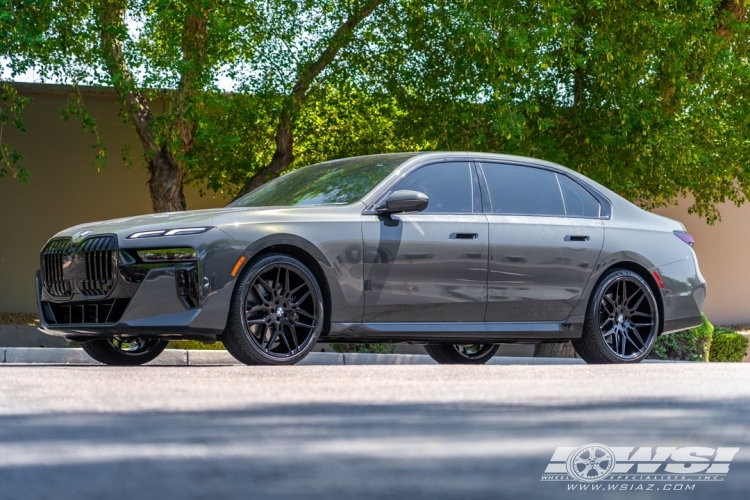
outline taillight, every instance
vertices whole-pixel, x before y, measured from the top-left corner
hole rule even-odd
[[[677,237],[687,244],[692,247],[694,244],[694,240],[692,236],[688,233],[685,231],[679,231],[675,230],[674,233]]]

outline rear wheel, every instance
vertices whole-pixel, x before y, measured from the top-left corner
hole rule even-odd
[[[159,339],[123,339],[114,338],[110,339],[100,339],[87,341],[82,344],[84,351],[95,360],[107,365],[124,366],[132,366],[141,365],[153,360],[161,354],[168,344],[168,341]]]
[[[299,260],[284,254],[272,254],[262,258],[244,270],[239,279],[232,301],[227,328],[221,337],[228,351],[238,360],[249,365],[290,365],[302,360],[314,347],[320,335],[324,322],[324,309],[321,289],[312,272]]]
[[[572,341],[578,355],[588,363],[636,363],[646,358],[653,348],[658,333],[659,315],[656,299],[648,283],[638,274],[629,270],[619,269],[607,273],[594,290],[588,306],[582,338]]]
[[[499,345],[493,344],[428,344],[424,348],[430,356],[436,361],[441,364],[484,364],[492,358],[499,348]]]

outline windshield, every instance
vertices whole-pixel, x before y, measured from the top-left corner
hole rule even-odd
[[[260,187],[229,205],[235,207],[290,206],[343,204],[353,203],[361,199],[397,167],[417,153],[399,153],[359,157],[330,161],[301,168],[280,177]]]

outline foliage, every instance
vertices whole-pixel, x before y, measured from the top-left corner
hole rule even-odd
[[[679,196],[693,194],[696,202],[690,209],[712,221],[719,217],[715,204],[723,201],[744,202],[750,192],[750,139],[746,133],[750,122],[750,25],[742,0],[690,2],[577,2],[445,1],[403,4],[402,15],[378,18],[381,53],[358,62],[373,85],[383,86],[411,116],[413,140],[435,143],[437,149],[494,151],[539,157],[566,165],[589,176],[627,198],[648,207],[660,206]]]
[[[180,341],[170,341],[167,347],[169,349],[199,350],[225,350],[223,343],[219,341],[209,344],[198,341],[192,340],[182,340]]]
[[[680,332],[664,335],[657,338],[652,352],[648,357],[654,359],[690,361],[709,361],[709,356],[714,328],[705,315],[702,314],[703,324],[699,327]]]
[[[330,345],[333,350],[339,353],[360,353],[383,354],[392,354],[395,350],[396,344],[373,344],[351,343],[331,343]]]
[[[342,156],[411,149],[474,150],[529,155],[565,164],[649,209],[690,194],[696,199],[691,209],[713,223],[720,215],[715,206],[724,201],[743,203],[750,193],[750,28],[745,0],[703,0],[699,2],[591,1],[436,0],[428,3],[405,0],[177,0],[0,0],[0,54],[8,57],[15,73],[34,66],[43,79],[117,87],[124,117],[134,123],[145,147],[144,163],[152,170],[155,157],[175,167],[172,183],[187,181],[231,196],[299,166]],[[219,79],[234,81],[233,94],[218,91]],[[164,101],[164,112],[159,114],[147,107],[154,100]]]
[[[730,329],[719,327],[714,329],[710,349],[710,362],[742,362],[747,352],[748,342],[748,338]]]
[[[399,106],[395,99],[383,93],[372,93],[358,88],[350,82],[315,86],[310,93],[305,107],[300,111],[296,124],[295,159],[291,169],[328,160],[353,156],[404,151],[416,151],[435,148],[437,144],[426,140],[412,140],[406,132],[415,126],[410,121],[410,113]],[[215,192],[233,195],[255,173],[270,161],[275,149],[274,136],[274,108],[279,98],[274,96],[239,94],[214,94],[208,111],[198,123],[196,142],[193,153],[194,163],[189,172],[187,180],[199,187],[204,187]]]
[[[16,149],[6,142],[3,141],[3,134],[5,130],[6,124],[10,123],[21,132],[25,132],[25,123],[21,116],[21,112],[25,106],[33,102],[30,98],[19,95],[17,89],[7,83],[0,86],[0,179],[10,172],[24,184],[28,184],[29,171],[18,163],[23,159],[23,153]]]

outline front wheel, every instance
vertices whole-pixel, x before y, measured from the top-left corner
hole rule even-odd
[[[638,274],[630,270],[620,269],[607,273],[595,288],[588,306],[582,337],[571,342],[581,358],[588,363],[608,364],[621,363],[637,363],[646,358],[653,348],[658,333],[659,323],[659,312],[655,296],[647,282]]]
[[[271,254],[248,266],[240,275],[232,301],[227,328],[221,338],[228,351],[238,360],[249,365],[290,365],[302,360],[314,347],[324,326],[324,307],[321,289],[312,272],[299,260],[285,254]]]
[[[169,341],[158,339],[123,339],[113,338],[111,339],[100,339],[87,341],[82,344],[82,348],[90,357],[104,364],[119,366],[137,366],[151,361],[158,357],[167,346]]]
[[[493,344],[427,344],[425,349],[432,359],[441,364],[484,364],[492,358],[499,348],[499,345]]]

